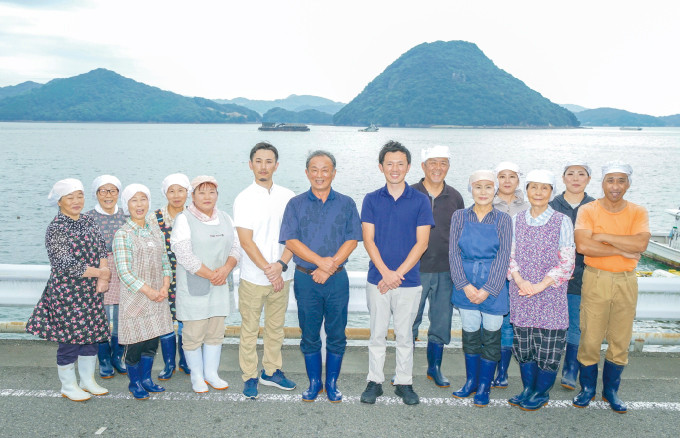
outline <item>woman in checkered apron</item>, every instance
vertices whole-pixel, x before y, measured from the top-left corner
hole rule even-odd
[[[174,329],[167,298],[172,276],[172,269],[165,250],[165,243],[157,222],[152,215],[148,216],[150,196],[149,188],[140,184],[131,184],[123,190],[122,197],[124,210],[129,216],[125,223],[115,234],[113,244],[114,259],[121,282],[119,308],[119,342],[125,345],[125,361],[130,382],[129,389],[135,398],[140,400],[149,398],[149,392],[163,392],[164,388],[155,384],[151,378],[151,371],[160,336],[168,333]]]
[[[514,333],[513,352],[519,363],[524,391],[508,400],[509,404],[530,411],[538,410],[548,403],[550,390],[554,383],[566,342],[566,333],[568,326],[567,286],[573,272],[575,260],[575,247],[573,235],[573,226],[569,218],[551,208],[548,203],[553,197],[555,186],[555,177],[551,172],[543,170],[533,170],[526,177],[526,191],[531,207],[513,217],[513,239],[509,266],[510,280],[510,315]]]

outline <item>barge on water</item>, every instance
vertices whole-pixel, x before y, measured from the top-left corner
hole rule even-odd
[[[257,129],[260,131],[310,131],[310,129],[307,125],[303,124],[295,123],[279,123],[263,122],[261,126]]]

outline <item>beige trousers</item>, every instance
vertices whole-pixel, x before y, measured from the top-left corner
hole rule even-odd
[[[628,354],[636,308],[638,292],[638,285],[635,272],[612,272],[601,270],[586,266],[583,277],[583,281],[580,314],[581,334],[578,355],[579,362],[586,366],[597,364],[600,359],[600,350],[603,339],[607,340],[608,346],[605,359],[617,365],[628,365]]]
[[[224,337],[225,327],[225,316],[217,316],[206,319],[189,321],[183,321],[183,336],[182,345],[184,350],[191,351],[195,350],[204,344],[213,345],[222,345]]]
[[[262,311],[264,307],[264,329],[263,336],[264,350],[262,362],[265,373],[270,376],[278,369],[282,369],[282,360],[281,347],[283,343],[285,315],[288,306],[290,281],[285,281],[283,290],[275,293],[271,285],[265,286],[257,285],[242,279],[239,283],[239,309],[242,320],[241,324],[239,350],[239,362],[243,381],[258,377],[258,357],[256,349]]]

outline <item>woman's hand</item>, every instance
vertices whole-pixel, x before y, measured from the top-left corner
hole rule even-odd
[[[478,292],[477,288],[472,285],[473,284],[469,284],[465,286],[464,286],[463,290],[466,296],[470,302],[474,304],[479,304],[475,301],[477,298]]]
[[[527,280],[521,279],[520,277],[520,281],[516,281],[516,283],[519,289],[519,292],[518,292],[520,296],[531,296],[535,294],[536,293],[533,284]]]
[[[98,279],[103,280],[108,282],[110,280],[111,276],[111,272],[109,268],[107,267],[99,267]]]
[[[98,278],[96,285],[96,292],[99,293],[105,293],[109,288],[109,281]]]
[[[162,295],[161,291],[155,289],[151,287],[146,284],[145,283],[143,287],[139,289],[139,292],[143,293],[150,301],[156,302],[160,302],[164,300],[166,298]]]
[[[483,289],[477,289],[477,293],[476,300],[473,304],[480,304],[484,302],[488,297],[489,296],[489,292],[488,292]]]
[[[159,291],[160,295],[162,296],[161,301],[164,299],[168,298],[169,294],[169,286],[165,286],[165,284]]]
[[[225,266],[221,266],[213,271],[213,275],[209,278],[212,285],[216,286],[220,286],[225,284],[228,276],[231,270]]]

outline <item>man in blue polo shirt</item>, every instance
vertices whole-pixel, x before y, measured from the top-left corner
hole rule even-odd
[[[310,190],[291,199],[285,209],[279,238],[294,255],[296,270],[294,278],[294,293],[297,301],[299,322],[302,333],[300,346],[303,353],[310,386],[302,395],[303,401],[314,401],[324,386],[321,381],[321,369],[322,363],[320,331],[321,325],[325,318],[326,344],[326,392],[330,402],[342,401],[342,393],[336,388],[346,344],[345,330],[347,323],[349,292],[349,281],[344,265],[362,237],[361,225],[356,205],[352,199],[333,190],[331,184],[336,174],[336,159],[327,151],[314,151],[308,157],[306,163],[306,173],[311,185]]]
[[[396,343],[396,358],[395,393],[408,405],[419,404],[419,397],[412,389],[413,344],[412,326],[419,306],[422,289],[419,272],[419,260],[427,248],[431,228],[435,223],[428,197],[405,183],[405,177],[410,169],[411,157],[410,153],[400,142],[390,141],[384,145],[379,154],[379,167],[385,178],[386,186],[365,196],[361,215],[364,245],[370,258],[366,291],[370,320],[369,363],[368,384],[360,399],[364,403],[375,403],[377,397],[382,395],[383,372],[386,348],[386,337],[391,316],[393,320]]]

